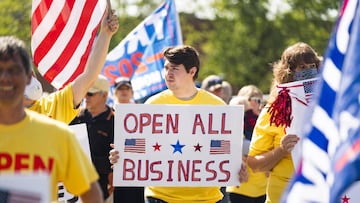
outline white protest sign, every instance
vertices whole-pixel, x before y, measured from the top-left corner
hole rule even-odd
[[[76,137],[80,144],[82,148],[88,156],[90,160],[91,158],[90,149],[88,137],[87,127],[85,123],[81,123],[81,124],[72,125],[68,126],[75,132]]]
[[[15,174],[9,175],[5,174],[1,174],[0,179],[0,191],[3,198],[8,197],[5,199],[0,200],[11,203],[19,202],[36,203],[49,203],[51,199],[50,194],[51,194],[50,189],[50,177],[46,174]]]
[[[277,88],[280,90],[286,88],[289,92],[290,98],[291,96],[292,119],[290,127],[286,127],[286,134],[295,134],[299,136],[300,140],[303,136],[304,131],[304,122],[308,118],[307,115],[309,112],[310,103],[314,97],[314,88],[316,84],[317,78],[312,78],[314,79],[310,79],[277,85]],[[297,167],[300,161],[301,153],[301,141],[294,148],[292,151],[292,157],[295,169]]]
[[[88,156],[91,161],[91,158],[90,149],[89,145],[87,128],[85,123],[81,123],[83,124],[71,125],[69,126],[74,132],[76,136],[76,137],[80,144],[82,148]],[[58,186],[59,189],[58,194],[58,202],[68,202],[70,203],[81,202],[79,197],[76,196],[68,192],[67,191],[63,184],[64,183],[59,183]]]
[[[339,202],[344,203],[351,203],[360,202],[360,192],[359,194],[360,188],[360,181],[356,181],[344,192],[339,201]]]
[[[238,173],[240,169],[242,160],[243,106],[190,105],[166,105],[144,104],[116,104],[115,109],[115,149],[120,152],[120,158],[114,166],[114,186],[215,186],[240,185]]]

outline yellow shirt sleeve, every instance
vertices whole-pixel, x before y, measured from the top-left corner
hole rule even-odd
[[[267,111],[268,107],[265,107],[262,111],[258,118],[257,122],[255,126],[252,138],[249,151],[249,156],[254,156],[265,153],[279,147],[282,137],[285,136],[285,127],[281,126],[270,125],[270,115]],[[270,175],[268,181],[268,190],[267,197],[268,201],[275,202],[279,202],[282,194],[294,172],[294,168],[291,156],[291,153],[289,155],[280,160],[270,172]]]
[[[38,100],[30,107],[28,109],[32,110],[45,115],[56,120],[61,121],[67,124],[69,124],[76,116],[79,112],[79,108],[75,108],[73,103],[73,99],[72,84],[69,84],[63,89],[55,92],[49,95],[42,97]]]

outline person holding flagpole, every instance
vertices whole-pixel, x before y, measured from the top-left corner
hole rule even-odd
[[[278,92],[276,85],[297,81],[308,79],[316,77],[319,71],[320,61],[319,57],[312,47],[305,43],[299,42],[285,49],[280,60],[273,64],[273,84],[268,103],[261,112],[257,120],[253,133],[247,160],[248,164],[254,172],[270,172],[267,185],[266,198],[266,203],[275,203],[280,202],[281,196],[294,172],[294,166],[291,152],[299,140],[298,135],[286,133],[286,127],[290,126],[292,120],[291,105],[291,100],[288,89],[284,89]]]
[[[108,4],[108,9],[103,18],[100,31],[88,59],[83,72],[72,82],[67,85],[62,89],[44,97],[42,97],[36,100],[26,97],[27,93],[26,91],[24,95],[24,105],[29,109],[48,116],[56,120],[62,121],[67,124],[73,120],[79,112],[79,107],[88,90],[98,77],[105,62],[112,36],[118,31],[118,22],[117,15],[113,11]]]

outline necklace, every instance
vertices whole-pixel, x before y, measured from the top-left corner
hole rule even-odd
[[[187,101],[192,99],[197,95],[198,91],[197,89],[196,92],[192,95],[188,97],[175,97],[178,98],[180,100]]]

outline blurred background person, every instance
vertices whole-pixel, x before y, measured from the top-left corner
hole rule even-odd
[[[240,96],[245,97],[248,101],[248,107],[249,107],[244,113],[244,134],[246,139],[251,140],[254,127],[255,127],[256,121],[262,109],[263,105],[263,94],[262,92],[257,86],[253,85],[246,85],[241,88],[238,92],[238,96]]]
[[[243,182],[238,186],[228,186],[226,189],[227,194],[229,203],[264,203],[266,198],[267,174],[263,172],[256,173],[246,164],[247,169],[248,173],[248,180]],[[229,105],[244,105],[244,112],[252,111],[250,104],[249,97],[245,96],[236,96],[230,101]],[[243,156],[242,158],[244,163],[247,163],[247,157],[249,149],[250,140],[244,137],[246,136],[243,134],[243,146],[242,150]]]
[[[144,187],[114,187],[114,191],[113,195],[114,201],[116,203],[128,202],[135,203],[143,203],[145,202],[144,191]],[[125,104],[134,103],[133,100],[133,90],[130,78],[124,77],[118,77],[115,81],[113,88],[114,88],[114,97],[115,103],[113,104]]]
[[[114,104],[127,103],[134,103],[132,99],[133,97],[133,90],[131,82],[129,78],[125,77],[119,77],[115,80],[114,87]]]
[[[114,111],[106,103],[110,85],[106,77],[102,75],[98,75],[97,79],[87,92],[85,98],[85,106],[70,124],[71,125],[86,123],[88,134],[90,152],[92,161],[100,177],[98,181],[103,193],[104,201],[112,194],[112,172],[111,165],[108,160],[108,154],[111,149],[110,144],[114,142]]]
[[[223,82],[222,78],[216,75],[209,75],[203,80],[201,84],[201,88],[221,98],[222,98],[223,94],[223,88],[222,84]]]
[[[232,92],[233,92],[231,84],[227,81],[223,81],[222,84],[223,89],[223,93],[221,97],[228,105],[232,97]]]
[[[231,97],[232,91],[231,85],[227,82],[223,81],[223,80],[220,76],[216,75],[209,75],[203,80],[201,84],[201,88],[215,95],[220,98],[227,104]],[[221,187],[221,191],[223,195],[223,199],[218,203],[227,203],[228,197],[227,199],[226,187]]]

